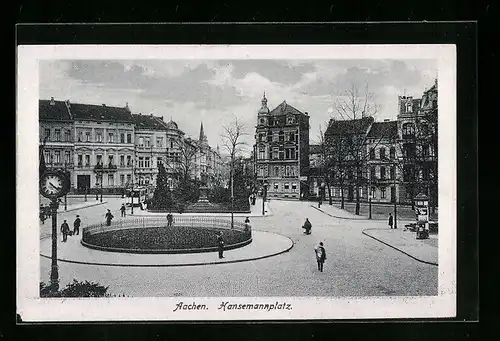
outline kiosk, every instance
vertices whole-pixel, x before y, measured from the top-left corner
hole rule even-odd
[[[429,238],[429,199],[425,194],[420,193],[414,198],[416,218],[416,239],[425,239]]]

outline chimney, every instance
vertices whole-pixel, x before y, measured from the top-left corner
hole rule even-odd
[[[391,120],[389,119],[384,119],[384,122],[389,122]]]
[[[140,116],[142,116],[142,113],[139,113]]]
[[[103,107],[106,107],[106,104],[102,104]]]
[[[308,112],[305,112],[305,115],[308,116],[309,115]]]
[[[153,114],[151,112],[150,116],[153,117]]]
[[[50,101],[50,105],[55,105],[55,102],[54,97],[51,97]]]
[[[163,116],[160,117],[163,122]]]

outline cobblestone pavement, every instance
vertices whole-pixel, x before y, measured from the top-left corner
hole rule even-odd
[[[387,229],[385,221],[350,220],[333,218],[311,207],[311,202],[289,202],[274,200],[270,203],[274,215],[266,217],[255,217],[251,219],[253,229],[278,233],[290,238],[296,243],[289,252],[270,258],[241,263],[169,268],[135,268],[83,265],[59,262],[61,286],[65,286],[73,279],[95,281],[107,286],[111,294],[124,294],[130,296],[215,296],[219,297],[240,296],[342,296],[437,295],[438,267],[421,263],[362,234],[365,228]],[[106,207],[100,206],[86,208],[78,212],[85,224],[104,218],[105,211],[109,207],[117,218],[122,200],[109,198]],[[318,272],[313,250],[319,241],[324,241],[327,254],[324,272]],[[41,280],[49,281],[50,259],[41,258]],[[303,235],[301,225],[307,216],[313,225],[312,235]],[[61,215],[69,217],[70,226],[75,212]],[[51,231],[47,221],[40,231]]]

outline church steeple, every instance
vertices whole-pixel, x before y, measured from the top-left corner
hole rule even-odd
[[[203,123],[202,121],[201,123],[200,130],[199,141],[202,142],[206,142],[207,140],[207,138],[204,132]]]
[[[262,106],[261,107],[258,112],[259,116],[261,114],[268,114],[269,112],[269,110],[267,106],[267,99],[264,91],[263,97],[261,101]]]

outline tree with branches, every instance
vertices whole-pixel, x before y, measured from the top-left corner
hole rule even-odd
[[[223,131],[221,135],[221,138],[223,142],[223,148],[229,153],[230,159],[230,183],[229,181],[231,192],[231,227],[234,223],[234,211],[234,175],[236,158],[241,152],[246,144],[246,142],[240,140],[243,136],[247,135],[244,124],[238,121],[237,116],[227,125],[223,125]]]
[[[346,185],[353,187],[356,204],[355,214],[359,215],[360,207],[360,188],[366,185],[366,162],[367,158],[366,147],[366,142],[367,134],[379,109],[378,105],[374,104],[373,93],[370,92],[367,84],[361,93],[357,86],[352,84],[350,88],[334,102],[333,107],[334,111],[341,119],[332,118],[327,129],[325,138],[329,140],[328,144],[331,151],[333,161],[332,165],[336,174],[336,179],[341,191],[342,203],[342,209],[344,206],[344,189]]]

